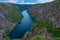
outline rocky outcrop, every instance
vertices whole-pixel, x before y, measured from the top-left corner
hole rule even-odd
[[[20,10],[17,8],[17,5],[14,5],[14,4],[9,4],[9,3],[0,3],[0,29],[4,29],[5,32],[4,32],[4,34],[8,34],[15,26],[19,22],[20,22],[21,19],[21,14],[20,13],[21,13]],[[0,34],[0,35],[2,35]],[[1,37],[1,36],[0,37]]]
[[[29,13],[38,21],[45,20],[43,21],[47,20],[51,21],[53,24],[55,29],[56,28],[60,28],[60,24],[59,26],[60,22],[60,1],[58,0],[48,3],[42,4],[38,4],[34,5],[29,9]]]
[[[0,40],[4,40],[3,33],[4,35],[5,30],[4,29],[0,29]]]
[[[42,35],[45,39],[43,40],[54,40],[52,36],[48,33],[46,28],[44,28],[40,30],[36,30],[29,32],[27,32],[21,40],[31,40],[31,38],[37,35],[41,35],[40,36]],[[32,25],[32,27],[33,27],[33,26]]]
[[[29,8],[29,12],[31,16],[32,14],[32,17],[34,17],[37,23],[38,22],[43,21],[52,22],[50,23],[54,26],[51,27],[55,28],[51,30],[55,30],[58,29],[59,30],[60,28],[60,1],[59,0],[55,0],[55,1],[48,3],[43,4],[39,4],[33,5],[33,6]],[[46,39],[47,40],[55,40],[55,37],[51,36],[53,35],[51,34],[47,31],[47,29],[44,30],[42,27],[42,31],[40,30],[34,30],[32,33],[34,34],[29,34],[28,32],[29,36],[33,37],[31,36],[38,35],[45,35]],[[36,26],[32,25],[32,28]],[[55,33],[57,34],[60,33],[60,32],[57,32],[59,33]],[[29,38],[28,36],[27,39]],[[37,27],[38,27],[38,26],[37,25]],[[59,36],[59,38],[60,38],[60,37]],[[60,35],[60,34],[59,34],[59,35]]]

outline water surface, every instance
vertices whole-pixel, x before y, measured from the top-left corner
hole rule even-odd
[[[27,10],[23,10],[25,11],[22,11],[23,19],[22,17],[21,23],[17,24],[15,28],[10,32],[9,36],[11,39],[18,38],[22,38],[27,31],[30,32],[31,30],[31,25],[33,24],[34,20],[27,12]]]

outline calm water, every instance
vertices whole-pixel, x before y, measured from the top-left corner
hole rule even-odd
[[[29,31],[27,32],[31,31],[31,26],[34,21],[34,20],[27,12],[27,10],[23,10],[25,11],[22,11],[23,19],[22,17],[21,23],[17,24],[15,28],[10,32],[9,36],[11,39],[18,38],[22,38],[27,31]]]

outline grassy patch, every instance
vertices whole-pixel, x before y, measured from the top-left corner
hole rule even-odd
[[[12,21],[16,23],[20,21],[21,19],[21,17],[20,12],[13,8],[9,10],[8,9],[8,13],[9,19],[10,17]]]
[[[11,39],[14,40],[21,40],[19,39]]]
[[[35,35],[35,36],[30,39],[32,40],[45,40],[45,37],[37,35]]]
[[[5,40],[10,40],[10,38],[9,37],[5,37]]]
[[[60,37],[55,37],[55,40],[60,40]]]
[[[34,30],[38,30],[45,27],[49,27],[50,25],[50,24],[44,21],[40,21],[42,22],[37,22],[33,24],[35,26],[31,29]]]
[[[7,7],[7,9],[3,11],[8,15],[8,19],[13,22],[16,23],[18,23],[21,19],[21,14],[19,13],[21,13],[19,9],[15,9],[17,8],[10,4],[5,3],[7,4],[3,4]],[[3,9],[3,8],[2,7],[2,9]]]
[[[47,28],[48,33],[50,33],[52,35],[52,37],[56,38],[56,40],[59,40],[60,39],[60,29],[55,29],[53,28],[53,24],[49,22],[45,22],[45,21],[37,22],[34,24],[34,27],[32,27],[32,30],[36,31],[35,30],[40,30],[40,29],[43,29],[45,27]],[[57,38],[56,38],[57,37]]]
[[[10,33],[11,29],[8,27],[6,27],[5,30],[4,36],[6,36]]]

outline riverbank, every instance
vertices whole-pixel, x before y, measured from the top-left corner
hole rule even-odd
[[[17,23],[21,21],[22,16],[21,13],[20,15],[21,11],[15,7],[18,5],[14,6],[13,4],[5,3],[0,3],[0,29],[4,29],[4,32],[2,33],[3,35],[1,36],[5,36],[8,35],[10,31],[14,28]]]
[[[47,33],[48,32],[49,34],[48,35],[51,36],[52,38],[49,37],[52,40],[53,37],[54,40],[60,40],[60,36],[59,36],[60,34],[59,34],[60,33],[59,30],[60,30],[60,25],[59,25],[60,24],[60,15],[59,14],[60,14],[60,11],[59,11],[60,10],[60,1],[58,0],[49,3],[45,3],[45,4],[37,4],[37,5],[34,5],[32,7],[30,7],[29,11],[30,15],[32,15],[32,17],[34,17],[36,21],[36,23],[33,25],[34,29],[36,25],[36,28],[38,29],[40,25],[44,24],[42,27],[45,25],[43,22],[49,22],[47,24],[51,23],[52,24],[52,27],[50,27],[50,29],[49,29],[49,25],[47,29],[47,32],[44,32]],[[42,22],[41,24],[38,23]],[[38,34],[36,30],[36,33]],[[44,29],[42,28],[42,30]],[[40,32],[39,30],[38,32]],[[50,30],[48,31],[48,30]],[[42,22],[43,21],[43,22]]]

